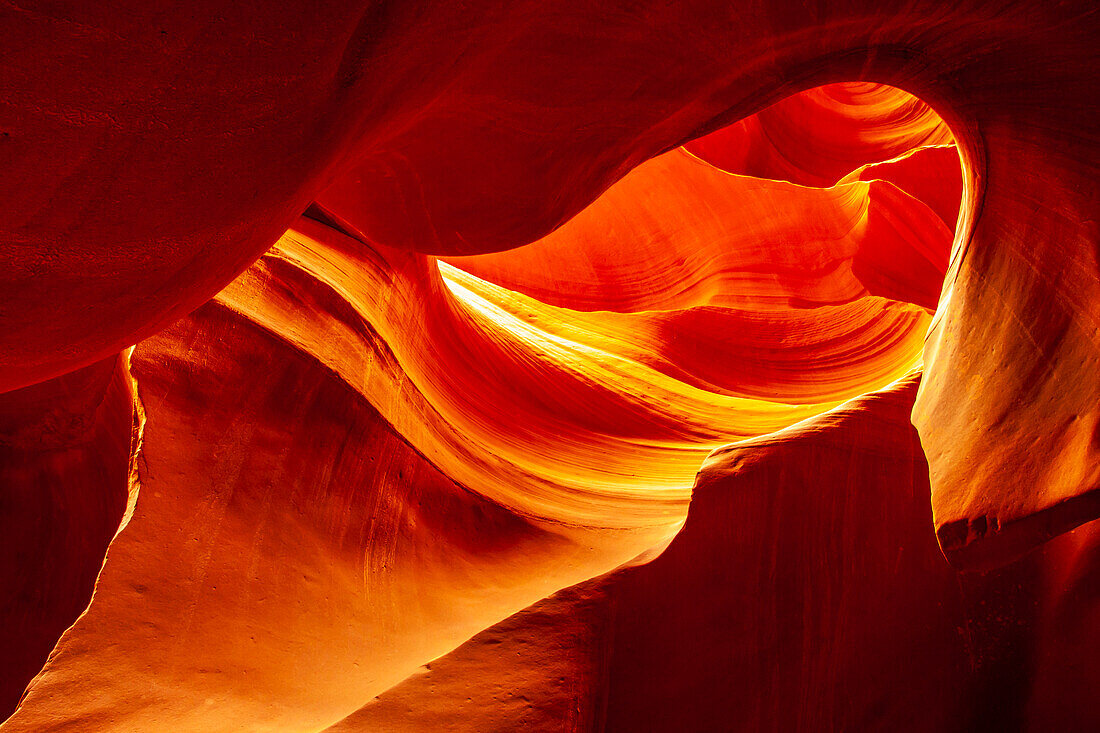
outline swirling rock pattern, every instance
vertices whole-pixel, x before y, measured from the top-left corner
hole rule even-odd
[[[291,3],[271,12],[207,2],[11,5],[2,10],[0,133],[0,470],[3,530],[0,699],[7,731],[470,729],[970,729],[987,725],[1095,729],[1088,695],[1096,679],[1095,526],[1098,478],[1096,87],[1100,17],[1087,2],[911,2],[573,3]],[[536,661],[535,668],[492,651],[505,644]],[[474,712],[461,696],[498,702]]]
[[[1093,523],[1061,537],[1025,559],[989,573],[957,574],[945,563],[932,535],[927,466],[909,416],[919,377],[913,377],[785,430],[714,452],[701,470],[686,526],[661,556],[645,566],[624,569],[561,592],[487,630],[329,729],[333,733],[446,729],[459,731],[558,730],[781,730],[1092,730],[1100,723],[1087,680],[1096,675],[1096,624],[1083,610],[1099,567],[1100,525]]]
[[[777,378],[776,401],[703,389],[675,377],[672,357],[653,367],[636,357],[663,339],[644,330],[679,311],[624,313],[633,323],[593,321],[592,314],[544,304],[415,254],[368,245],[319,222],[303,218],[268,254],[206,307],[135,349],[133,372],[141,387],[146,417],[137,507],[126,531],[114,542],[91,607],[64,638],[5,730],[66,730],[52,720],[59,705],[120,731],[170,725],[177,731],[260,725],[299,729],[331,723],[477,632],[554,591],[658,552],[683,524],[695,473],[708,453],[724,443],[773,431],[834,404],[796,400]],[[820,379],[797,387],[825,401],[838,389],[863,391],[845,360],[882,359],[888,368],[857,377],[887,381],[919,359],[924,310],[867,296],[858,328],[836,318],[834,306],[797,307],[819,315],[820,340],[776,346],[775,359],[801,359],[821,351]],[[726,328],[753,312],[708,314]],[[140,630],[118,639],[118,628],[133,628],[141,608]]]

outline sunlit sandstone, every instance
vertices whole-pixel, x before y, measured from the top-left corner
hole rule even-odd
[[[1002,1],[980,7],[843,2],[813,11],[776,2],[562,6],[534,0],[508,6],[292,4],[268,16],[217,4],[9,8],[0,17],[10,39],[0,67],[10,86],[0,107],[5,196],[0,198],[0,526],[4,730],[569,730],[1094,729],[1096,529],[1097,452],[1096,14],[1086,5]]]

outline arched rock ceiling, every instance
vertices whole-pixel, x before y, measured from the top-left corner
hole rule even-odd
[[[290,3],[269,14],[242,5],[118,3],[3,9],[0,118],[0,475],[4,480],[4,605],[2,698],[8,731],[169,730],[370,728],[370,700],[487,628],[566,587],[640,610],[587,634],[617,651],[596,653],[565,705],[551,681],[534,683],[549,710],[574,709],[611,729],[719,722],[735,688],[744,730],[766,720],[858,727],[879,715],[923,730],[980,721],[1009,689],[1031,722],[1083,711],[1086,686],[1028,654],[1058,654],[1090,680],[1092,529],[1065,536],[1020,563],[959,579],[935,546],[959,569],[991,569],[1099,514],[1095,73],[1099,16],[1087,3],[788,3],[554,3]],[[705,662],[711,654],[771,670],[762,676]],[[453,700],[442,694],[425,709],[453,716]],[[787,630],[829,643],[794,648]],[[692,709],[692,689],[717,688]]]
[[[161,328],[206,300],[267,249],[314,198],[385,246],[448,254],[480,253],[518,247],[554,231],[639,163],[816,84],[855,78],[889,82],[932,102],[956,129],[968,173],[967,203],[957,253],[926,353],[927,373],[914,413],[931,465],[936,522],[945,548],[958,563],[993,561],[1096,514],[1097,359],[1095,309],[1097,290],[1095,151],[1096,15],[1088,2],[915,3],[850,0],[807,9],[801,2],[683,3],[479,3],[475,6],[417,2],[366,4],[349,1],[282,4],[278,13],[256,13],[248,6],[119,2],[4,9],[8,43],[1,61],[6,86],[0,120],[5,167],[0,194],[2,305],[0,316],[0,386],[12,389],[100,360]],[[823,92],[807,104],[840,115],[858,94],[838,98]],[[760,124],[778,139],[790,125]],[[904,118],[927,133],[921,115]],[[779,138],[777,152],[798,158]]]

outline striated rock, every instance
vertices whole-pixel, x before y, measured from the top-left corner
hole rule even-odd
[[[730,362],[713,371],[730,383],[748,385],[740,396],[684,383],[682,364],[662,355],[665,321],[677,313],[640,314],[622,322],[548,306],[436,264],[423,256],[367,245],[305,218],[257,266],[219,296],[219,300],[273,332],[280,333],[360,389],[413,445],[459,482],[526,515],[584,524],[591,516],[634,529],[659,523],[669,527],[682,519],[694,474],[708,451],[728,441],[774,430],[832,406],[837,391],[857,394],[909,369],[919,356],[920,312],[871,301],[860,306],[883,321],[857,320],[874,338],[822,308],[803,315],[804,336],[774,345],[775,360],[801,360],[802,380],[785,379],[777,368],[770,382],[758,369],[756,395],[750,397],[753,364]],[[374,364],[379,343],[392,354],[388,368],[362,369],[361,364]],[[760,393],[783,394],[785,389],[800,390],[800,399],[763,398]],[[821,350],[821,371],[811,378],[805,365]],[[732,349],[738,347],[736,332],[729,337]]]
[[[322,365],[221,305],[210,305],[138,348],[133,367],[147,410],[139,499],[128,526],[112,544],[92,605],[63,639],[4,730],[85,730],[89,720],[97,730],[227,730],[266,726],[287,730],[315,729],[334,721],[475,632],[558,588],[586,577],[585,559],[593,553],[552,529],[533,524],[456,485],[407,445],[363,398]]]
[[[938,114],[920,100],[898,89],[871,83],[837,83],[814,88],[786,98],[757,113],[686,144],[685,149],[727,172],[755,177],[789,181],[804,186],[831,187],[859,166],[886,161],[919,148],[953,143],[952,134]]]
[[[444,259],[466,272],[553,305],[584,311],[632,312],[714,306],[769,311],[848,303],[872,293],[935,310],[950,250],[953,233],[933,210],[884,179],[820,189],[730,175],[677,150],[643,163],[555,233],[521,249],[503,253]],[[957,169],[922,160],[929,179],[941,180],[958,194]]]
[[[343,733],[378,730],[537,731],[824,730],[1095,730],[1100,721],[1089,683],[1096,675],[1096,578],[1100,525],[1093,523],[1067,534],[1020,561],[987,573],[957,574],[947,565],[929,531],[928,478],[917,435],[907,420],[918,380],[912,378],[778,433],[716,451],[701,472],[686,526],[662,555],[647,566],[624,569],[559,593],[481,633],[328,730]]]
[[[687,524],[666,552],[650,565],[626,574],[615,588],[606,726],[610,730],[967,730],[966,643],[959,627],[964,615],[955,574],[943,559],[930,532],[926,470],[917,435],[907,419],[918,380],[910,378],[887,390],[864,397],[777,434],[717,450],[702,467]]]
[[[840,183],[880,180],[888,181],[934,211],[946,225],[953,230],[957,222],[963,192],[961,171],[957,151],[954,145],[936,145],[913,149],[893,159],[879,163],[867,164],[853,170],[841,179]]]
[[[452,269],[447,274],[423,255],[369,246],[319,222],[302,218],[271,252],[203,309],[136,348],[133,369],[147,411],[138,503],[126,530],[114,541],[90,609],[65,636],[4,731],[74,730],[91,718],[102,731],[169,727],[179,731],[259,725],[295,730],[331,724],[474,634],[553,592],[657,553],[682,525],[696,468],[710,450],[732,440],[771,431],[830,407],[830,402],[787,403],[705,391],[633,359],[647,346],[573,312],[533,301]],[[919,345],[902,338],[888,346],[901,366],[918,358]],[[843,362],[821,367],[820,393],[837,389],[830,376]],[[827,309],[803,309],[824,319],[821,328],[842,339]],[[868,344],[850,335],[853,361]],[[845,389],[861,392],[866,384],[851,380]]]
[[[2,731],[355,730],[370,726],[643,730],[1098,728],[1088,695],[1095,683],[1099,401],[1096,69],[1100,15],[1084,0],[960,3],[841,0],[820,8],[793,2],[372,3],[291,4],[267,12],[201,3],[34,4],[3,8],[0,122],[0,555],[0,710],[17,709]],[[507,643],[536,670],[492,651]]]
[[[940,541],[957,562],[998,561],[1097,514],[1094,440],[1098,391],[1092,303],[1098,292],[1094,185],[1096,22],[1089,3],[1046,4],[1015,0],[946,9],[940,3],[842,2],[809,13],[786,3],[577,5],[566,11],[542,1],[460,8],[418,3],[366,7],[349,0],[318,10],[300,2],[259,20],[242,7],[206,13],[193,8],[113,4],[39,12],[8,9],[4,22],[16,42],[4,56],[5,77],[12,80],[3,118],[6,169],[0,266],[4,274],[0,389],[16,388],[102,359],[192,309],[245,269],[314,198],[382,245],[439,253],[472,254],[514,248],[554,231],[639,163],[817,84],[874,78],[918,96],[943,115],[960,144],[967,175],[967,201],[957,251],[928,351],[928,376],[915,413],[931,463]],[[879,146],[940,141],[944,133],[921,105],[899,121],[909,132]],[[842,120],[861,89],[846,87],[793,101]],[[868,119],[886,126],[895,113],[879,114],[875,103]],[[1041,441],[1020,455],[1041,423]],[[801,113],[782,113],[795,127]]]
[[[958,247],[926,355],[927,377],[916,406],[916,422],[929,456],[940,540],[956,563],[1000,562],[1067,527],[1097,516],[1094,434],[1099,421],[1094,306],[1098,293],[1095,173],[1097,22],[1091,3],[1012,0],[944,8],[943,3],[851,0],[809,10],[791,2],[577,4],[565,9],[544,0],[466,5],[415,2],[367,5],[349,0],[317,7],[299,1],[260,17],[244,7],[116,3],[5,11],[3,23],[13,41],[1,61],[8,87],[0,124],[6,172],[0,206],[0,389],[13,389],[95,362],[155,332],[210,297],[270,246],[313,199],[385,246],[443,254],[478,254],[522,246],[554,231],[640,163],[822,83],[874,80],[915,95],[943,116],[959,143],[968,181]],[[849,100],[811,105],[842,118],[861,90],[848,88]],[[923,107],[915,106],[912,128],[942,135]]]

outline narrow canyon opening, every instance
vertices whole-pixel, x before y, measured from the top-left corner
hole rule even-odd
[[[0,733],[284,731],[851,731],[1100,730],[1094,689],[1100,676],[1100,268],[1096,161],[1100,14],[1085,0],[752,2],[295,2],[266,13],[247,3],[107,3],[0,7],[8,47],[2,56],[0,250]]]
[[[302,334],[306,304],[337,314],[349,304],[377,333],[368,340],[369,349],[390,348],[388,356],[416,386],[422,406],[394,404],[376,382],[370,400],[386,423],[449,478],[519,515],[579,528],[594,551],[554,586],[580,581],[664,549],[684,523],[696,474],[712,449],[775,432],[891,383],[919,368],[922,343],[946,267],[962,189],[958,158],[947,126],[926,105],[896,88],[853,82],[812,89],[643,163],[556,231],[532,244],[501,253],[461,257],[400,256],[380,246],[370,256],[341,254],[348,231],[315,207],[304,222],[217,300],[225,308],[332,368],[363,395],[369,392],[352,376],[348,353]],[[52,574],[81,573],[55,608],[36,610],[44,625],[28,637],[6,683],[8,712],[64,628],[83,611],[125,502],[137,430],[127,417],[99,438],[115,449],[109,511],[85,518],[96,546],[75,545],[50,563]],[[141,344],[134,372],[145,390],[173,381],[155,364],[178,359],[175,346]],[[411,341],[381,303],[401,296],[419,304],[430,349]],[[42,521],[59,523],[66,504],[100,494],[103,486],[69,484],[70,498],[38,511]],[[283,281],[293,302],[276,306],[271,284]],[[353,281],[380,300],[372,305],[348,290]],[[442,418],[425,429],[414,415],[426,409]],[[258,308],[251,293],[262,291],[271,304]],[[42,594],[61,583],[41,575]],[[154,414],[151,436],[157,446],[160,419]],[[129,411],[132,396],[120,393],[119,402]]]
[[[438,270],[458,311],[478,329],[512,345],[499,352],[487,348],[476,367],[500,376],[523,368],[509,357],[526,349],[539,354],[546,395],[537,406],[516,407],[515,419],[529,420],[556,410],[556,389],[593,411],[611,417],[594,449],[616,459],[602,462],[575,457],[543,468],[549,474],[569,474],[613,491],[681,497],[683,511],[701,460],[717,446],[770,433],[883,387],[920,368],[923,343],[947,270],[962,193],[962,171],[953,136],[944,121],[924,102],[894,87],[855,81],[810,89],[639,165],[557,230],[532,244],[499,253],[438,258]],[[648,403],[642,414],[600,403],[604,391],[620,391],[624,400]],[[584,421],[565,407],[565,422],[578,426]]]

